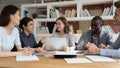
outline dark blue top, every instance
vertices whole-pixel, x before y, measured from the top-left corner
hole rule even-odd
[[[20,34],[20,39],[22,47],[26,47],[30,46],[32,48],[42,47],[42,45],[41,41],[39,41],[38,45],[33,34],[31,32],[28,37],[24,32],[23,30]]]

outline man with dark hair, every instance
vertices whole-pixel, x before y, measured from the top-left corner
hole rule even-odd
[[[112,50],[115,49],[119,49],[120,47],[120,35],[119,35],[117,40],[115,41],[114,45],[113,45],[109,48],[114,48],[112,49],[101,49],[97,47],[92,43],[88,43],[86,46],[88,50],[89,53],[92,54],[100,54],[102,56],[115,57],[120,58],[120,50]],[[115,20],[115,24],[120,26],[120,1],[116,1],[118,2],[115,2],[115,7],[116,7],[114,19]],[[119,27],[119,29],[120,29],[120,28]]]
[[[113,43],[110,41],[112,38],[109,32],[105,30],[102,30],[102,26],[104,23],[103,19],[99,16],[95,16],[91,21],[91,29],[88,30],[83,33],[79,41],[78,42],[77,49],[79,50],[83,50],[85,45],[89,42],[92,43],[94,43],[97,47],[101,48],[105,48],[107,45],[111,45]]]

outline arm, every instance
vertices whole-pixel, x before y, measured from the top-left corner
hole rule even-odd
[[[85,45],[85,39],[84,41],[85,35],[85,33],[83,33],[78,42],[77,49],[79,50],[83,50],[83,46]]]
[[[3,52],[1,48],[1,45],[0,48],[0,57],[4,57],[17,56],[24,55],[24,52]]]
[[[120,58],[120,51],[118,50],[106,49],[101,49],[100,52],[101,57],[102,56],[106,56],[111,57]]]
[[[74,34],[70,34],[69,37],[69,50],[74,50],[75,48],[75,39]]]
[[[120,34],[117,39],[109,48],[110,49],[119,49],[120,48],[120,44],[119,39],[120,41]]]

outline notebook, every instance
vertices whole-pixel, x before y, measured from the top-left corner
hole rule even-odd
[[[45,48],[47,46],[52,48],[56,50],[60,50],[62,46],[67,46],[66,38],[47,38],[45,44]]]

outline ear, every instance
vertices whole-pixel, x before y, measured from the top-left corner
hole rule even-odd
[[[14,17],[11,13],[10,15],[10,19],[13,20]]]
[[[25,29],[25,27],[26,26],[22,25],[23,29]]]

